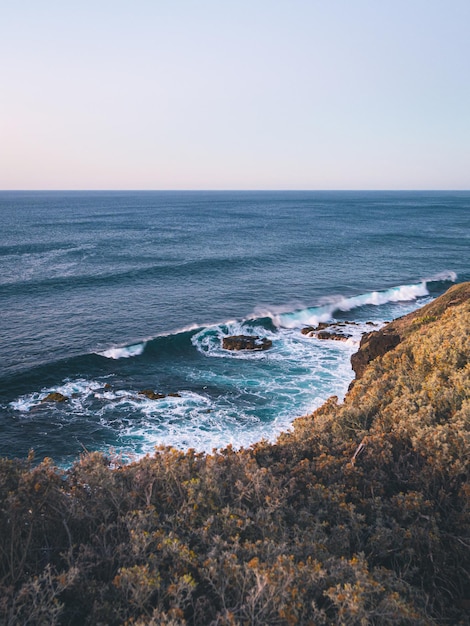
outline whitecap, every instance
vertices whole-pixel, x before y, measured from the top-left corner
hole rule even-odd
[[[116,359],[129,358],[139,356],[144,352],[147,342],[140,343],[119,347],[114,347],[102,352],[98,354],[107,358],[118,360]]]

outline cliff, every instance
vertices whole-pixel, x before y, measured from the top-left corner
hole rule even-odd
[[[382,330],[367,333],[362,337],[359,349],[351,358],[351,363],[357,379],[361,378],[368,363],[379,356],[383,356],[387,352],[395,347],[415,331],[423,326],[439,319],[446,310],[465,302],[470,298],[470,283],[463,283],[452,287],[442,296],[421,308],[388,324]]]
[[[292,431],[282,435],[275,444],[263,442],[239,453],[229,448],[210,456],[161,448],[155,455],[125,466],[96,453],[84,456],[67,472],[58,469],[47,459],[34,468],[30,461],[0,460],[0,623],[63,624],[207,625],[408,624],[468,624],[470,600],[470,360],[470,287],[469,283],[458,285],[426,307],[363,339],[359,378],[341,405],[334,396],[313,414],[295,420]],[[396,336],[386,350],[373,349],[371,338]]]

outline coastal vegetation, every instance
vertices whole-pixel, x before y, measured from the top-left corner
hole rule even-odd
[[[17,624],[115,624],[183,626],[273,625],[468,624],[470,601],[470,283],[457,285],[426,307],[364,338],[356,362],[358,376],[342,404],[334,396],[313,414],[300,418],[273,444],[263,441],[239,452],[231,448],[208,454],[164,448],[131,464],[97,452],[84,455],[68,470],[58,469],[51,459],[0,459],[0,623],[10,626]]]

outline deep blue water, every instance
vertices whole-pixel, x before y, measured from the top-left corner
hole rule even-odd
[[[70,462],[82,449],[113,449],[127,458],[150,451],[156,443],[207,450],[230,443],[239,446],[274,437],[296,417],[316,407],[332,394],[343,396],[352,377],[349,359],[369,321],[378,324],[416,308],[457,282],[469,280],[470,192],[0,192],[0,455],[23,456],[33,447],[38,457],[51,456],[60,463]],[[349,342],[324,342],[300,334],[302,326],[324,320],[352,321]],[[273,349],[260,353],[231,353],[221,349],[222,336],[243,333],[272,338]],[[137,393],[144,388],[163,393],[177,393],[181,396],[152,401]],[[50,390],[59,390],[70,399],[62,404],[40,403]]]

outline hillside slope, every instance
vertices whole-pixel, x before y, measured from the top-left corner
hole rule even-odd
[[[48,459],[35,468],[30,461],[0,461],[0,624],[64,624],[265,625],[324,624],[466,624],[470,602],[470,298],[470,284],[457,285],[427,307],[384,328],[382,333],[396,332],[400,339],[395,347],[371,360],[341,405],[334,397],[316,412],[295,421],[291,432],[283,434],[274,445],[263,442],[237,453],[230,448],[210,456],[165,449],[125,467],[96,453],[85,456],[69,471],[60,471]]]
[[[351,358],[352,365],[357,379],[361,377],[370,361],[378,356],[382,356],[397,345],[420,327],[438,319],[448,309],[470,300],[470,283],[463,283],[452,287],[442,296],[419,309],[388,324],[381,330],[367,333],[362,337],[359,350]]]

